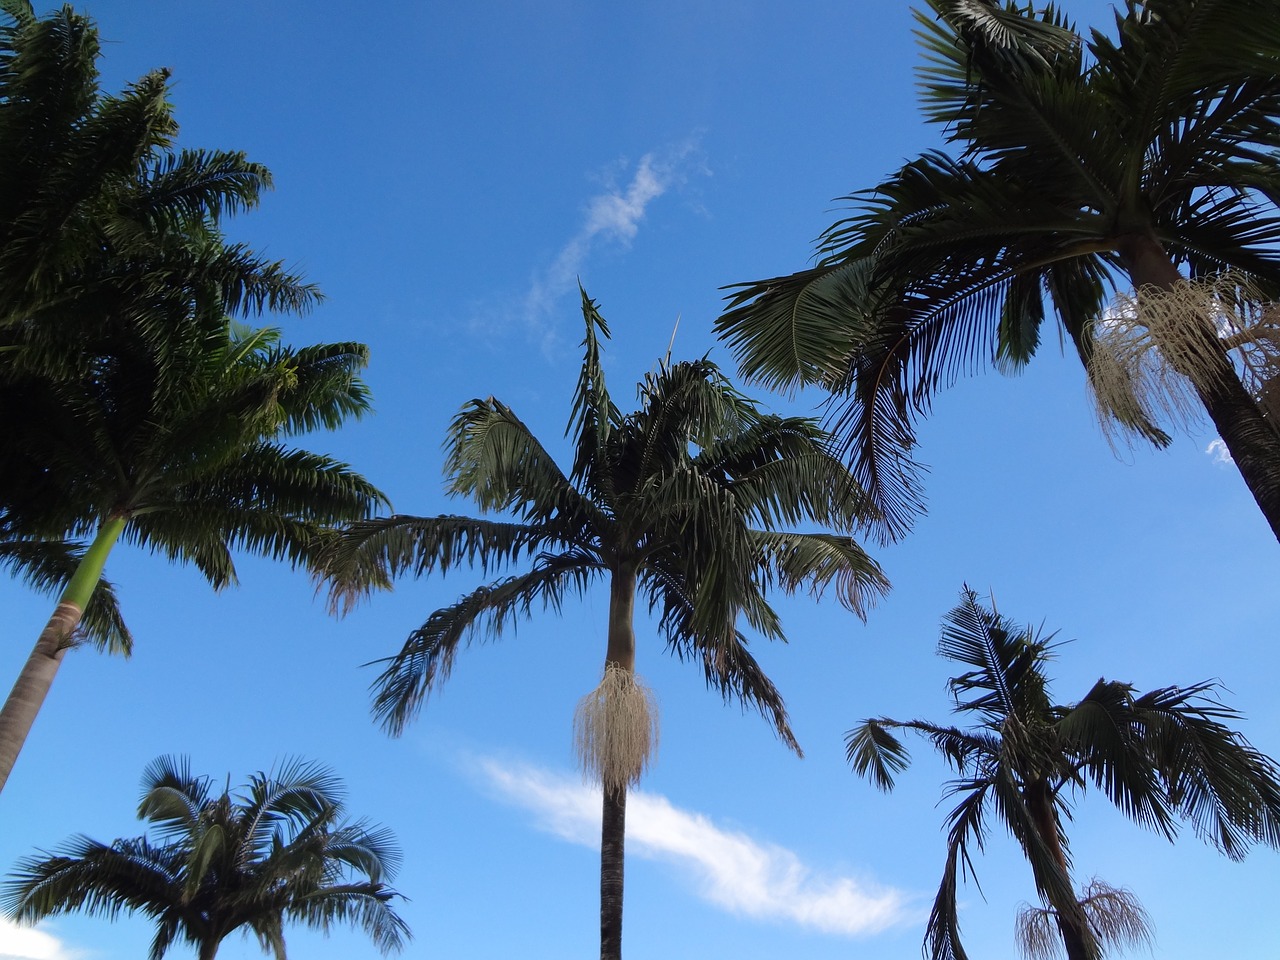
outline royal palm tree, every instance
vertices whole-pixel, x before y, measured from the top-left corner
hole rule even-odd
[[[253,207],[271,183],[269,171],[235,151],[173,150],[178,128],[168,97],[168,71],[153,71],[116,96],[99,91],[99,36],[94,22],[66,6],[38,19],[27,0],[0,0],[0,58],[0,326],[45,327],[52,334],[110,312],[122,289],[146,287],[149,295],[169,303],[200,300],[201,291],[216,291],[224,306],[267,305],[272,309],[299,309],[314,301],[316,290],[240,245],[217,244],[215,257],[189,243],[193,235],[215,229],[221,217]]]
[[[234,152],[171,150],[177,128],[167,96],[167,71],[154,71],[117,96],[102,96],[98,87],[99,38],[95,24],[67,6],[38,19],[27,0],[0,0],[0,103],[0,385],[0,414],[8,426],[2,460],[7,466],[25,459],[14,425],[40,419],[29,394],[31,376],[86,379],[101,361],[101,342],[125,320],[133,332],[150,336],[163,363],[166,350],[201,341],[201,334],[225,325],[224,311],[303,310],[317,299],[315,288],[244,247],[220,242],[217,225],[222,216],[254,206],[271,179],[267,170]],[[87,548],[37,525],[31,498],[46,502],[50,494],[41,471],[21,490],[11,469],[0,478],[0,563],[37,589],[57,593],[64,589]],[[130,640],[110,583],[102,579],[84,611],[82,633],[100,646],[128,652]]]
[[[930,0],[918,18],[925,51],[922,104],[927,120],[943,124],[956,153],[930,152],[909,163],[876,189],[853,196],[860,208],[825,232],[815,268],[737,287],[719,326],[749,376],[776,385],[820,382],[837,398],[834,426],[893,536],[903,533],[922,503],[915,463],[913,421],[956,376],[988,364],[1018,368],[1035,354],[1045,317],[1052,312],[1085,362],[1105,416],[1159,445],[1169,440],[1158,421],[1170,381],[1212,420],[1274,533],[1280,538],[1280,429],[1260,404],[1280,342],[1274,310],[1257,323],[1258,303],[1280,299],[1280,164],[1280,24],[1270,0],[1127,0],[1115,17],[1115,33],[1078,34],[1057,6],[997,0]],[[1137,291],[1132,310],[1107,306],[1117,284]],[[1157,361],[1156,396],[1144,395]]]
[[[661,365],[640,384],[640,410],[624,416],[610,398],[601,367],[600,346],[609,331],[595,303],[582,293],[585,356],[569,421],[574,463],[565,472],[512,410],[494,398],[471,400],[453,420],[446,446],[449,492],[512,519],[396,516],[349,525],[335,545],[328,572],[339,606],[404,574],[425,575],[466,562],[502,576],[434,613],[409,637],[375,682],[374,712],[392,733],[399,733],[451,670],[459,649],[478,633],[495,637],[538,605],[559,610],[566,596],[605,580],[610,592],[603,682],[581,704],[575,725],[581,760],[602,783],[601,957],[620,958],[626,796],[649,758],[651,723],[648,692],[636,678],[635,603],[646,595],[668,649],[701,665],[709,685],[761,710],[787,745],[799,752],[780,694],[748,651],[744,625],[772,640],[784,636],[766,590],[834,587],[840,603],[857,612],[888,587],[880,569],[849,534],[862,518],[863,499],[813,420],[763,415],[706,360]],[[832,533],[783,533],[777,527],[807,522],[830,528]]]
[[[388,830],[345,819],[340,782],[324,768],[292,760],[273,772],[254,774],[242,792],[215,792],[208,777],[192,777],[187,760],[161,756],[146,769],[138,817],[148,823],[154,835],[103,843],[79,836],[58,851],[20,860],[0,895],[9,918],[29,923],[79,910],[113,919],[121,913],[142,913],[157,924],[149,960],[160,960],[176,941],[193,945],[200,960],[213,960],[222,941],[236,931],[250,932],[279,960],[286,960],[284,925],[297,922],[326,931],[336,923],[352,923],[365,931],[384,955],[401,949],[410,932],[390,903],[400,895],[387,886],[401,857]]]
[[[926,943],[933,960],[964,960],[957,907],[958,879],[973,872],[971,846],[983,847],[993,813],[1023,849],[1044,909],[1025,912],[1020,937],[1034,957],[1052,954],[1045,947],[1055,928],[1070,960],[1097,960],[1106,944],[1145,938],[1144,916],[1129,893],[1095,881],[1077,897],[1065,828],[1075,799],[1095,787],[1132,820],[1174,840],[1180,818],[1190,822],[1196,833],[1234,860],[1243,856],[1252,841],[1280,846],[1280,768],[1225,724],[1240,715],[1215,699],[1216,683],[1164,687],[1139,695],[1130,684],[1100,679],[1077,704],[1059,705],[1050,698],[1046,668],[1053,655],[1052,640],[985,607],[966,586],[959,603],[945,618],[938,653],[969,670],[950,681],[954,711],[977,721],[969,728],[883,718],[867,720],[847,734],[848,757],[854,770],[887,791],[910,758],[893,731],[910,730],[928,739],[957,773],[947,793],[960,799],[949,815],[946,866],[927,926]]]
[[[100,353],[97,370],[89,379],[12,378],[0,383],[0,394],[22,395],[21,404],[40,410],[40,416],[11,423],[12,452],[0,470],[10,489],[42,491],[24,498],[27,535],[84,538],[89,543],[0,713],[0,787],[5,782],[76,631],[112,548],[121,538],[173,560],[192,563],[216,589],[237,581],[231,550],[238,548],[298,565],[313,561],[326,526],[369,516],[385,499],[366,479],[332,458],[284,445],[285,438],[319,428],[332,429],[369,409],[369,394],[357,375],[367,360],[365,347],[351,342],[296,348],[281,346],[276,330],[229,329],[225,324],[161,362],[147,337],[116,331]]]

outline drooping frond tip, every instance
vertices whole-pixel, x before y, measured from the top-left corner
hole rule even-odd
[[[1083,890],[1079,904],[1095,940],[1103,949],[1118,951],[1128,947],[1151,947],[1153,943],[1152,924],[1149,915],[1132,892],[1123,888],[1114,888],[1095,877]],[[1061,954],[1062,943],[1055,910],[1023,904],[1016,920],[1016,941],[1020,951],[1027,960],[1056,960]]]
[[[575,749],[585,777],[602,785],[608,793],[636,783],[647,768],[657,748],[659,737],[658,710],[655,695],[637,676],[609,662],[601,683],[580,701],[575,711],[573,727]]]

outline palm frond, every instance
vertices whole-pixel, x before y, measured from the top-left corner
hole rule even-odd
[[[561,540],[544,524],[533,525],[455,516],[419,517],[395,515],[389,517],[351,522],[327,539],[319,565],[330,590],[330,605],[336,610],[348,610],[362,595],[373,589],[389,589],[396,578],[407,575],[422,576],[438,571],[444,573],[461,564],[478,567],[484,574],[500,571],[522,558],[551,547],[575,545],[572,540]]]
[[[157,960],[179,939],[205,950],[245,927],[284,960],[284,920],[298,921],[327,932],[334,923],[349,923],[364,929],[382,952],[401,949],[409,937],[408,928],[390,905],[400,895],[381,881],[392,876],[400,854],[386,829],[340,819],[341,784],[326,768],[298,759],[285,761],[273,772],[254,774],[242,792],[211,793],[207,777],[192,777],[186,758],[160,757],[146,768],[141,814],[164,838],[157,846],[144,837],[102,844],[84,837],[73,838],[60,853],[27,857],[0,893],[0,904],[13,917],[31,922],[73,910],[114,918],[123,913],[142,913],[157,924],[149,956]]]
[[[599,569],[598,562],[589,556],[572,553],[558,555],[539,555],[532,570],[473,590],[454,604],[434,612],[422,626],[410,634],[399,654],[380,662],[388,664],[371,686],[374,693],[373,713],[390,733],[398,736],[422,706],[436,684],[448,678],[459,648],[477,634],[495,640],[520,619],[531,614],[536,603],[558,611],[567,591],[582,592]]]
[[[779,584],[787,594],[806,587],[816,601],[828,586],[833,586],[837,600],[864,621],[870,607],[889,592],[889,582],[881,568],[853,538],[832,534],[811,534],[756,532],[755,536],[765,583],[771,583],[775,573]]]
[[[1280,847],[1280,769],[1273,760],[1256,750],[1242,735],[1226,726],[1221,720],[1239,718],[1239,714],[1211,697],[1217,684],[1207,682],[1185,687],[1167,687],[1151,691],[1133,700],[1133,721],[1165,789],[1169,804],[1191,823],[1197,834],[1232,859],[1241,859],[1252,841]]]

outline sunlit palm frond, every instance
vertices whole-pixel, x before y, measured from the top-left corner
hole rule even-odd
[[[588,522],[598,516],[598,511],[562,471],[538,439],[510,408],[492,398],[470,401],[452,420],[445,446],[446,456],[445,468],[450,493],[471,499],[485,511],[512,511],[529,522]]]
[[[833,587],[838,602],[864,620],[869,608],[889,592],[889,582],[882,569],[853,538],[834,534],[808,534],[756,532],[754,536],[767,583],[776,574],[778,584],[787,593],[806,588],[815,599],[820,599],[827,587]]]

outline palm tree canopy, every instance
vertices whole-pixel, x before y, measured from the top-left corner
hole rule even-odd
[[[192,777],[186,759],[160,757],[146,769],[138,815],[151,826],[151,835],[103,844],[82,836],[71,839],[59,853],[44,853],[21,860],[0,895],[7,916],[25,922],[79,910],[113,919],[122,912],[143,914],[157,923],[149,958],[158,960],[179,940],[199,948],[201,958],[212,957],[218,943],[241,927],[253,931],[265,951],[286,960],[283,925],[297,921],[326,931],[335,923],[352,923],[366,932],[383,954],[400,950],[411,934],[391,904],[399,895],[387,885],[401,859],[389,830],[345,819],[340,782],[325,768],[295,760],[283,763],[278,770],[255,774],[240,792],[215,792],[208,777]]]
[[[1230,273],[1246,285],[1249,297],[1280,298],[1280,78],[1280,28],[1269,0],[1128,0],[1116,14],[1114,33],[1078,33],[1059,6],[992,0],[930,0],[917,17],[925,56],[921,85],[924,116],[943,125],[956,153],[930,152],[908,163],[878,187],[849,197],[858,208],[823,234],[816,266],[793,274],[736,286],[717,325],[748,376],[774,387],[820,384],[834,396],[833,422],[860,479],[881,510],[889,535],[900,536],[923,506],[919,472],[911,456],[914,418],[927,413],[936,393],[960,376],[988,365],[1015,369],[1035,355],[1046,315],[1052,312],[1086,364],[1094,354],[1098,320],[1122,275],[1138,287]],[[1158,444],[1168,437],[1143,411],[1109,410],[1124,427]]]
[[[254,207],[271,183],[269,171],[234,151],[174,150],[178,127],[168,98],[168,71],[154,70],[116,96],[101,93],[98,81],[99,36],[94,22],[66,6],[38,19],[26,0],[5,0],[0,10],[12,22],[0,24],[0,184],[0,327],[41,318],[63,324],[101,312],[101,299],[129,286],[142,287],[161,301],[179,303],[216,289],[221,307],[232,310],[298,310],[314,302],[319,293],[275,262],[262,260],[237,244],[204,251],[200,272],[189,268],[200,252],[192,242],[201,235],[215,236],[221,217]]]
[[[24,533],[50,538],[87,535],[112,516],[126,518],[125,538],[174,559],[193,562],[216,587],[235,582],[230,551],[237,547],[299,564],[311,556],[323,525],[367,516],[384,498],[371,484],[344,464],[325,456],[287,447],[286,438],[319,427],[330,428],[369,409],[369,393],[357,375],[367,360],[367,348],[355,342],[286,348],[275,329],[226,328],[226,323],[162,367],[143,337],[121,331],[101,347],[94,376],[77,381],[31,376],[0,382],[0,401],[28,412],[14,422],[15,453],[0,468],[0,489],[18,492]]]
[[[739,621],[769,639],[783,639],[781,623],[767,596],[770,589],[823,591],[830,586],[842,604],[859,613],[888,587],[883,573],[850,534],[867,519],[868,504],[814,421],[763,414],[707,360],[662,365],[639,384],[640,409],[624,416],[606,389],[599,349],[609,330],[595,303],[582,292],[585,356],[567,431],[574,463],[564,471],[511,408],[493,398],[471,400],[455,417],[445,446],[449,491],[507,519],[397,516],[351,524],[332,545],[326,572],[339,607],[403,575],[424,575],[465,563],[499,578],[429,616],[375,681],[375,712],[392,732],[400,732],[436,684],[448,676],[459,647],[475,636],[498,638],[508,626],[540,607],[558,610],[568,593],[580,593],[597,579],[634,584],[646,598],[671,653],[701,663],[709,685],[760,709],[790,746],[796,746],[779,693],[749,652]],[[821,524],[829,533],[792,533],[778,528],[799,523]]]
[[[1029,858],[1040,895],[1055,908],[1077,903],[1070,879],[1070,849],[1061,827],[1070,820],[1072,800],[1095,787],[1130,819],[1173,840],[1180,821],[1189,822],[1196,834],[1233,859],[1241,858],[1254,841],[1280,847],[1280,767],[1227,725],[1241,715],[1216,699],[1216,682],[1164,687],[1139,695],[1130,684],[1101,679],[1077,703],[1062,706],[1051,699],[1046,669],[1054,654],[1053,638],[1016,623],[979,603],[977,595],[966,587],[959,603],[945,618],[938,653],[967,670],[950,681],[954,712],[976,721],[969,727],[944,726],[923,720],[868,719],[847,734],[848,759],[855,772],[888,791],[909,762],[909,753],[894,731],[913,731],[928,739],[957,774],[946,794],[960,798],[948,817],[948,853],[944,877],[929,921],[927,939],[932,957],[963,959],[956,900],[958,875],[972,873],[971,844],[983,848],[993,810]]]
[[[93,437],[76,431],[84,409],[74,392],[119,390],[124,375],[140,376],[154,410],[190,403],[191,381],[201,350],[226,338],[226,316],[271,310],[304,311],[319,298],[318,290],[283,267],[221,237],[221,218],[252,207],[271,183],[269,171],[236,152],[173,149],[178,129],[168,97],[168,72],[154,71],[114,96],[99,90],[99,38],[94,22],[67,6],[37,18],[26,0],[6,0],[0,6],[0,285],[0,411],[7,425],[0,477],[0,563],[38,590],[55,593],[64,587],[86,548],[74,538],[88,532],[103,503],[88,504],[71,475],[96,456],[98,473],[110,473],[132,450],[103,451],[118,441],[98,416]],[[79,633],[101,646],[127,651],[131,642],[110,583],[103,579],[86,609]],[[105,410],[116,397],[99,396],[98,406]],[[117,429],[131,411],[117,409]],[[326,426],[336,425],[331,410],[322,415]],[[294,390],[299,410],[307,407],[302,393]]]

